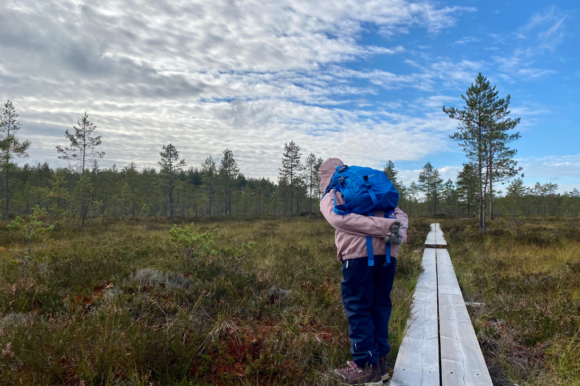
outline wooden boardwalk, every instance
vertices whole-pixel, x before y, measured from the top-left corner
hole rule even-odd
[[[444,248],[448,245],[438,224],[432,224],[430,232],[425,243],[426,247],[423,254],[422,263],[423,271],[419,278],[414,294],[412,308],[405,335],[396,360],[391,386],[491,386],[492,382],[463,299],[448,251]]]

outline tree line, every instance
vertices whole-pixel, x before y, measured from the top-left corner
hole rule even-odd
[[[276,182],[266,178],[248,178],[241,172],[231,149],[225,149],[220,160],[216,162],[210,154],[199,166],[189,166],[174,144],[163,145],[159,154],[159,168],[139,168],[134,162],[120,169],[115,165],[109,168],[99,168],[99,162],[106,154],[98,149],[103,139],[95,133],[96,125],[90,121],[86,112],[73,127],[73,131],[65,130],[66,145],[56,147],[58,156],[69,163],[69,167],[53,169],[47,164],[17,166],[16,159],[28,157],[29,141],[20,141],[16,135],[22,126],[12,102],[8,100],[0,111],[0,140],[2,179],[2,197],[5,221],[17,215],[32,213],[34,206],[44,207],[57,223],[78,222],[83,227],[87,219],[98,219],[104,216],[119,217],[140,217],[159,216],[191,218],[202,216],[245,214],[313,214],[318,206],[312,203],[321,196],[318,190],[318,170],[323,160],[311,153],[303,162],[300,147],[293,142],[285,145],[279,177]]]
[[[68,161],[68,167],[53,169],[47,164],[17,166],[16,159],[28,157],[30,142],[17,138],[22,127],[12,101],[7,101],[0,110],[0,161],[3,209],[5,221],[17,215],[32,213],[35,206],[46,209],[57,223],[79,223],[82,228],[88,218],[94,221],[107,217],[144,217],[159,216],[189,218],[204,216],[247,214],[276,214],[283,215],[312,214],[318,211],[317,201],[321,196],[318,186],[318,173],[322,159],[311,153],[303,159],[300,146],[292,142],[285,144],[277,181],[266,178],[249,178],[242,173],[231,149],[225,149],[218,162],[210,155],[197,166],[189,166],[174,144],[161,145],[158,168],[139,168],[134,162],[124,167],[99,168],[99,162],[106,154],[98,149],[102,144],[102,137],[95,134],[96,128],[85,111],[71,131],[65,130],[65,145],[55,147],[59,158]],[[530,188],[524,186],[522,169],[513,158],[517,152],[508,145],[520,138],[520,133],[512,132],[520,120],[509,117],[510,96],[499,98],[496,88],[480,73],[463,98],[465,107],[443,107],[443,111],[451,118],[458,121],[458,131],[451,136],[464,150],[468,159],[454,180],[443,181],[440,171],[427,161],[416,180],[407,185],[400,180],[394,163],[389,159],[383,170],[400,192],[400,207],[410,215],[425,215],[442,214],[464,216],[478,216],[481,231],[485,230],[487,221],[497,215],[580,215],[580,195],[577,189],[559,195],[556,184],[537,184]],[[498,188],[507,185],[505,192]]]

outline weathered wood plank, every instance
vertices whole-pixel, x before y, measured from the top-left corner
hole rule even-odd
[[[439,302],[439,332],[441,348],[441,368],[442,382],[444,386],[491,386],[492,382],[489,373],[462,296],[448,251],[444,249],[436,249]]]
[[[448,246],[443,236],[443,233],[440,228],[439,224],[431,224],[431,230],[428,235],[425,242],[425,246],[428,248],[438,248]]]
[[[437,312],[437,287],[436,256],[435,249],[425,248],[422,263],[423,271],[419,277],[413,297],[413,303],[404,338],[400,346],[390,386],[413,386],[417,385],[430,386],[440,386],[439,351]]]

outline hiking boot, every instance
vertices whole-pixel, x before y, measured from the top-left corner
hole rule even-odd
[[[379,363],[382,379],[383,381],[387,381],[390,377],[388,365],[388,356],[386,355],[384,356],[379,357]]]
[[[350,361],[345,365],[341,366],[342,367],[333,371],[339,377],[340,381],[346,384],[351,385],[378,386],[382,386],[382,379],[380,367],[378,363],[374,365],[363,368],[358,367],[354,362]]]
[[[382,381],[384,382],[388,380],[389,380],[390,376],[388,364],[388,357],[386,354],[385,356],[381,356],[379,359],[379,365],[381,373]],[[350,367],[356,364],[352,361],[347,361],[347,363]]]

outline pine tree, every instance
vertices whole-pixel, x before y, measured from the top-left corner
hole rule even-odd
[[[451,179],[447,179],[449,180],[443,185],[443,189],[442,194],[445,201],[446,206],[447,214],[451,215],[453,210],[453,207],[455,202],[456,192],[455,185]]]
[[[323,192],[320,189],[320,168],[323,162],[323,159],[319,157],[315,166],[315,170],[317,177],[317,183],[315,187],[317,194],[318,200],[321,200]]]
[[[417,196],[420,189],[418,185],[413,180],[409,186],[408,192],[410,199],[409,213],[407,214],[411,215],[412,214],[413,204],[417,202]]]
[[[173,195],[176,181],[178,176],[186,165],[185,159],[179,159],[179,153],[174,145],[171,144],[162,146],[162,152],[160,152],[161,160],[158,162],[161,168],[160,173],[165,179],[169,201],[170,216],[171,220],[174,220],[174,199]]]
[[[84,228],[85,222],[86,219],[93,206],[94,202],[93,200],[94,186],[89,177],[90,176],[82,176],[78,181],[73,191],[72,200],[73,208],[75,208],[81,220],[81,228]]]
[[[311,154],[306,158],[304,168],[305,173],[304,178],[308,190],[309,204],[309,212],[312,216],[312,204],[314,196],[317,190],[318,182],[318,177],[319,167],[318,163],[319,161],[313,153],[309,153]]]
[[[2,136],[0,139],[0,158],[1,166],[4,172],[5,208],[5,220],[9,220],[10,204],[10,171],[15,165],[13,161],[16,157],[20,158],[24,158],[28,157],[27,150],[31,143],[27,140],[21,142],[15,135],[20,130],[22,126],[18,119],[19,115],[16,112],[12,102],[8,100],[0,111],[0,132]]]
[[[493,107],[489,132],[487,135],[488,139],[487,174],[489,181],[489,208],[490,220],[494,219],[493,203],[494,191],[493,189],[494,183],[503,183],[507,180],[519,174],[523,168],[517,166],[517,161],[513,160],[518,150],[509,148],[508,144],[520,138],[520,132],[508,133],[512,130],[519,124],[520,118],[513,119],[509,117],[510,112],[509,107],[511,99],[509,93],[506,98],[497,100]]]
[[[525,195],[526,189],[521,178],[516,178],[508,185],[507,190],[507,194],[506,196],[514,201],[512,205],[513,211],[512,211],[514,218],[517,214],[520,206],[520,202],[521,198]]]
[[[215,163],[210,155],[201,166],[201,168],[203,175],[202,180],[205,187],[207,193],[208,211],[210,217],[213,213],[213,207],[215,194],[216,190],[215,186],[216,182],[215,181],[217,172],[217,168]]]
[[[64,170],[60,169],[54,173],[52,177],[48,182],[50,187],[47,190],[47,197],[52,201],[49,205],[49,209],[56,214],[56,220],[55,224],[60,226],[62,217],[65,211],[64,207],[66,203],[69,199],[69,194],[65,187],[67,183],[65,179],[65,174]]]
[[[458,194],[459,198],[463,200],[467,207],[467,214],[471,216],[471,209],[474,204],[476,198],[476,194],[478,187],[478,183],[474,168],[471,163],[467,163],[463,165],[463,169],[458,173],[456,185],[457,185]]]
[[[105,153],[97,151],[96,148],[102,144],[101,136],[93,137],[93,133],[98,127],[88,120],[88,115],[86,112],[77,123],[78,127],[73,125],[74,133],[71,134],[67,128],[65,135],[70,142],[70,147],[66,147],[56,146],[60,159],[65,159],[77,169],[80,169],[81,175],[85,176],[85,169],[90,165],[95,166],[97,161],[103,157]]]
[[[130,212],[134,216],[136,215],[137,209],[140,206],[139,201],[143,201],[142,191],[140,191],[137,187],[139,183],[139,173],[137,169],[137,164],[134,162],[130,162],[127,166],[123,168],[123,172],[125,179],[131,190]]]
[[[559,184],[548,183],[544,185],[545,187],[547,202],[547,210],[548,214],[553,215],[555,214],[555,204],[554,202],[557,195],[558,185]]]
[[[224,189],[225,199],[225,213],[232,214],[232,207],[231,203],[232,193],[232,186],[234,181],[238,176],[240,172],[239,168],[231,150],[225,149],[223,152],[223,157],[221,161],[220,170],[219,172],[222,178],[223,185]]]
[[[437,213],[437,203],[439,199],[440,194],[443,180],[441,178],[438,170],[432,166],[431,162],[427,162],[424,166],[420,173],[418,178],[420,190],[426,193],[426,197],[428,205],[428,212],[432,214]]]
[[[495,86],[492,87],[489,81],[480,72],[474,82],[462,97],[466,104],[461,110],[454,107],[447,108],[443,106],[442,110],[451,118],[459,121],[458,131],[449,137],[459,142],[463,150],[474,165],[478,182],[479,204],[479,225],[481,233],[486,230],[485,196],[488,183],[489,146],[491,136],[489,131],[493,131],[499,114],[506,106],[506,101],[497,97],[498,93]]]
[[[303,168],[301,161],[300,147],[292,141],[288,144],[285,144],[282,162],[282,168],[280,168],[280,176],[284,178],[288,184],[290,195],[290,214],[293,215],[294,211],[293,200],[296,189],[297,181],[300,177],[300,173]]]

